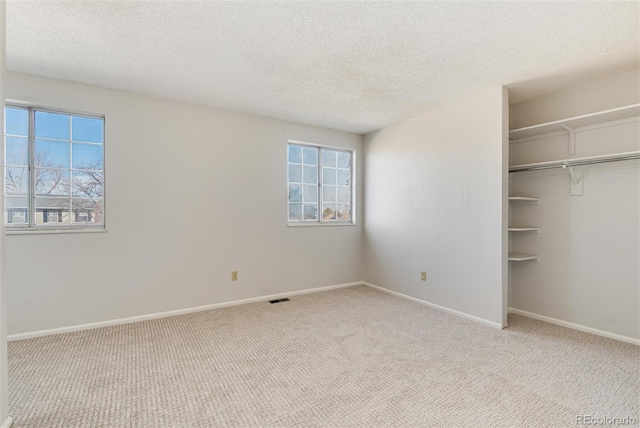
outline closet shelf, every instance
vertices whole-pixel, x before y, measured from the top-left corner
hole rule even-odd
[[[511,202],[524,202],[539,203],[539,198],[527,197],[511,196],[507,199]]]
[[[631,152],[626,152],[604,155],[567,159],[552,161],[532,163],[528,164],[512,165],[509,168],[509,172],[517,172],[531,170],[538,170],[558,168],[564,168],[574,166],[587,165],[601,163],[620,161],[637,159],[640,158],[640,151],[635,151]]]
[[[536,255],[521,253],[517,253],[513,252],[515,253],[509,253],[508,256],[508,260],[511,261],[538,261],[538,256]]]
[[[533,232],[537,233],[539,232],[539,228],[533,227],[509,227],[508,230],[510,232]]]
[[[509,131],[509,136],[510,140],[516,140],[529,137],[557,132],[568,132],[568,128],[574,129],[591,125],[593,125],[640,116],[640,103],[597,112],[531,126],[516,129]]]

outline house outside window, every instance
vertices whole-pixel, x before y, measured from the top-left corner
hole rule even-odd
[[[46,210],[45,213],[45,218],[44,222],[51,223],[60,221],[59,220],[59,214],[58,210]]]
[[[5,224],[17,224],[21,225],[26,224],[27,220],[27,210],[24,208],[12,208],[8,207],[6,210]]]

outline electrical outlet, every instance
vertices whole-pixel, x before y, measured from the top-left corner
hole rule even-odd
[[[236,271],[232,271],[231,274],[231,280],[233,281],[237,281],[238,279],[238,272]]]
[[[427,279],[427,272],[423,271],[422,273],[421,271],[421,279],[422,281],[426,281]]]

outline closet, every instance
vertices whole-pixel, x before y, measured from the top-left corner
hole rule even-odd
[[[640,286],[639,268],[640,178],[638,170],[640,155],[640,104],[636,103],[511,130],[509,135],[509,307],[511,312],[601,332],[612,337],[639,338]]]

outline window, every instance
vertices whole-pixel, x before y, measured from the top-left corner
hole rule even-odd
[[[4,167],[5,181],[5,223],[8,229],[47,229],[104,227],[104,118],[9,105],[5,109],[5,163]]]
[[[26,209],[16,208],[18,209],[7,208],[7,217],[6,224],[26,224],[27,220]]]
[[[45,218],[44,222],[58,222],[59,220],[59,214],[58,210],[46,210],[46,215],[43,217]]]
[[[353,152],[349,150],[314,146],[303,144],[289,143],[288,148],[288,220],[292,223],[298,222],[333,223],[353,223]]]

